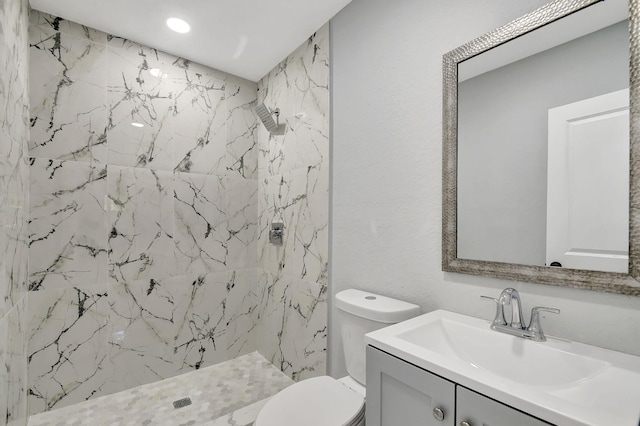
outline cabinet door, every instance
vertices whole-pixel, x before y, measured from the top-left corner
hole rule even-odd
[[[456,400],[457,408],[456,421],[458,425],[462,425],[464,421],[470,426],[549,426],[550,424],[486,397],[463,387],[457,385],[457,395]]]
[[[367,390],[366,403],[366,426],[454,426],[455,418],[455,384],[370,346],[367,346],[366,371]],[[434,415],[439,409],[444,415],[444,419],[438,420]]]

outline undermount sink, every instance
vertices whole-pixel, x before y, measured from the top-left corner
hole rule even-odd
[[[564,386],[588,379],[601,372],[609,366],[608,362],[560,350],[552,346],[502,334],[489,329],[486,324],[470,324],[445,318],[439,318],[396,335],[398,338],[430,350],[436,351],[446,356],[454,356],[478,369],[483,369],[509,380],[534,386]]]
[[[563,425],[638,425],[640,409],[640,357],[549,336],[546,342],[537,342],[491,330],[489,321],[442,310],[438,310],[370,333],[365,336],[366,343],[433,373],[554,424]]]

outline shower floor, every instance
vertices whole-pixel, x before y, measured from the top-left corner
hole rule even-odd
[[[276,368],[257,352],[254,352],[223,363],[124,391],[55,410],[38,414],[30,417],[28,426],[47,425],[51,426],[74,425],[173,425],[247,426],[253,424],[260,409],[269,398],[293,383],[291,379]],[[180,408],[174,408],[173,402],[189,396],[193,404]]]

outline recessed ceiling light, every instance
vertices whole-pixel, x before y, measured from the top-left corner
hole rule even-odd
[[[180,33],[186,33],[190,31],[190,25],[185,21],[181,19],[172,17],[172,18],[167,19],[166,23],[169,28],[174,31]]]
[[[135,127],[140,128],[144,127],[144,124],[137,122],[132,122],[131,125]]]

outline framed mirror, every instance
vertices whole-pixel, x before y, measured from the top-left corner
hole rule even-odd
[[[640,114],[639,110],[640,82],[637,74],[640,69],[638,0],[556,0],[443,56],[443,265],[443,271],[640,296],[640,180]]]

